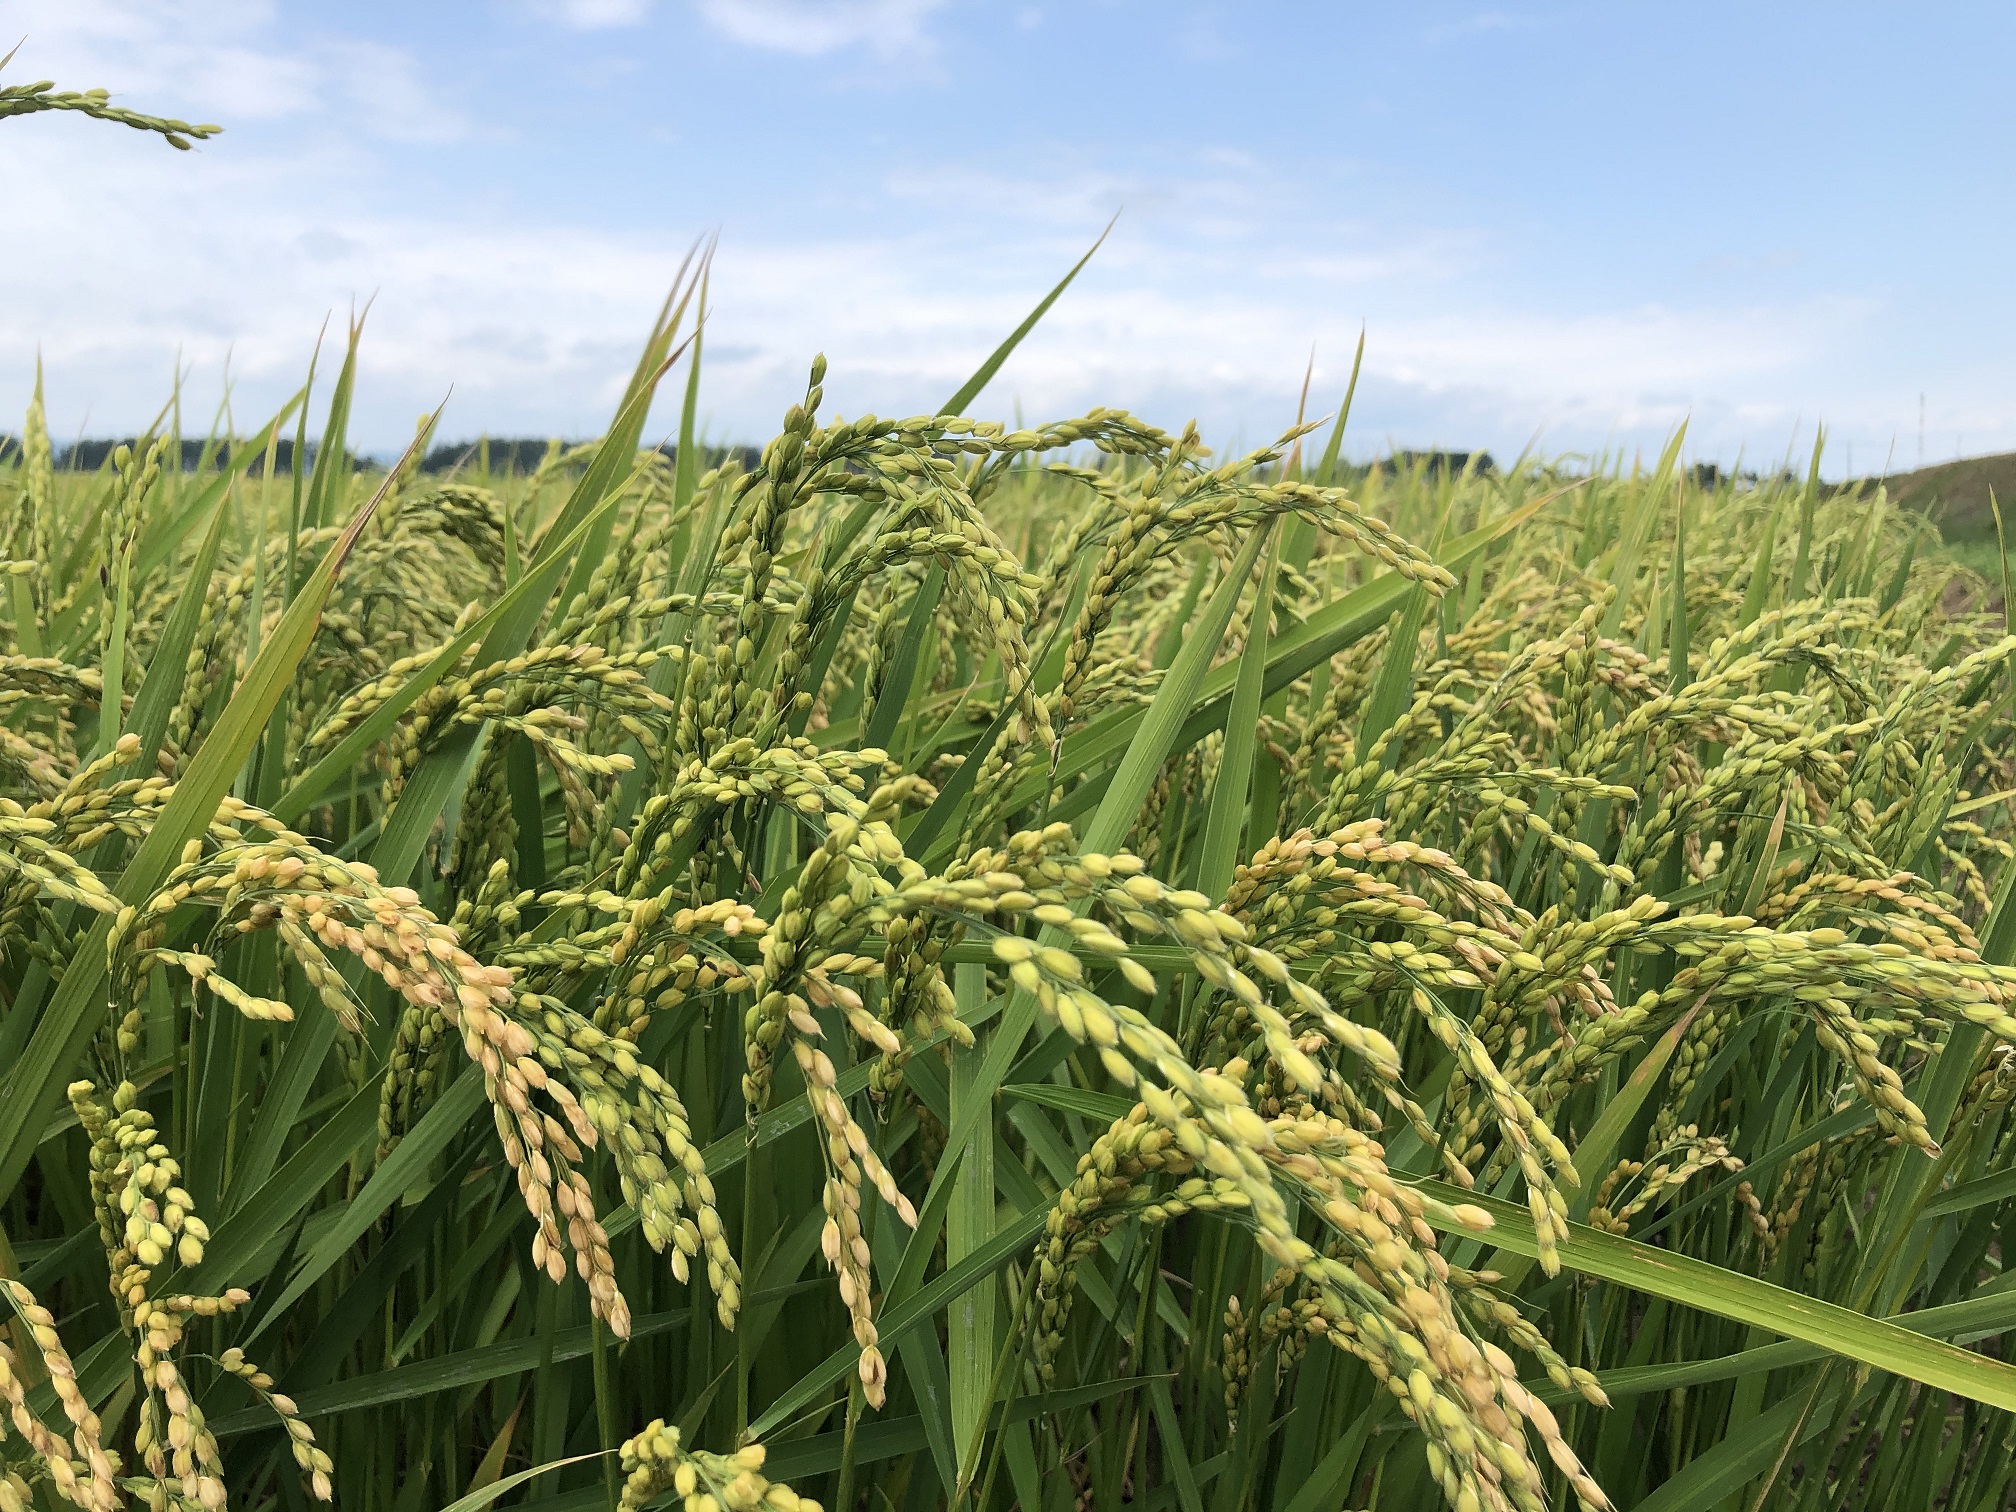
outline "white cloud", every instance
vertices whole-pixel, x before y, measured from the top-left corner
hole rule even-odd
[[[437,143],[463,140],[471,134],[471,124],[461,112],[446,104],[429,87],[414,56],[403,49],[368,41],[339,41],[321,48],[326,82],[352,100],[375,134],[396,142]]]
[[[26,40],[9,71],[11,82],[47,76],[70,88],[103,87],[132,108],[205,120],[228,117],[225,124],[320,118],[339,120],[345,129],[388,140],[439,142],[469,135],[469,122],[427,79],[410,48],[337,34],[303,36],[282,24],[272,0],[12,0],[3,14]]]
[[[695,0],[695,8],[705,22],[732,40],[745,44],[805,56],[815,56],[861,44],[884,56],[929,51],[929,40],[922,24],[931,13],[942,8],[945,0]]]
[[[590,30],[637,25],[647,18],[652,8],[651,0],[536,0],[530,8],[536,13],[578,29]]]

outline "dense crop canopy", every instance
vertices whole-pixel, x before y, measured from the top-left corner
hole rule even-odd
[[[2002,1505],[2016,1369],[1960,1346],[2016,1322],[2002,1279],[2016,1014],[2008,726],[2016,649],[1988,589],[1877,491],[1700,477],[1678,462],[1369,471],[1303,452],[1308,426],[1232,461],[1113,409],[1015,431],[957,414],[839,418],[823,402],[824,361],[759,454],[703,459],[693,436],[701,295],[689,277],[666,307],[608,436],[516,473],[352,472],[345,445],[356,333],[311,463],[302,395],[255,438],[214,438],[187,472],[179,436],[144,437],[93,475],[57,469],[38,397],[0,495],[0,1077],[2,1506],[360,1506],[767,1506],[1454,1508],[1884,1504]],[[682,359],[689,387],[677,456],[638,449],[654,385]]]

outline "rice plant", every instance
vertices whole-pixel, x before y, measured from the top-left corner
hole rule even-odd
[[[1237,458],[1114,409],[1015,430],[968,414],[1028,323],[933,415],[830,415],[823,358],[761,453],[703,469],[698,443],[705,258],[681,273],[605,436],[517,472],[421,473],[431,421],[392,468],[356,470],[346,447],[358,338],[254,435],[211,434],[190,471],[171,423],[85,473],[57,468],[38,389],[1,486],[0,1293],[1,1507],[708,1508],[1388,1508],[2003,1507],[2012,1495],[2015,1291],[2002,1283],[2016,1039],[2008,601],[1877,491],[1804,480],[1711,480],[1663,456],[1392,471],[1343,462],[1347,410]],[[675,453],[641,446],[652,398],[675,372],[684,394]]]

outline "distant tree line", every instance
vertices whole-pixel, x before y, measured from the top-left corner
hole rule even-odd
[[[140,448],[140,437],[88,438],[52,447],[54,463],[59,471],[94,472],[107,465],[114,451],[121,446]],[[235,452],[230,442],[182,438],[179,448],[182,472],[193,472],[207,465],[214,468],[228,464]],[[275,441],[273,450],[275,474],[293,470],[295,443],[290,437]],[[10,433],[0,433],[0,464],[19,461],[20,437]],[[305,466],[312,467],[320,447],[312,440],[303,447]],[[351,452],[348,458],[353,469],[369,465],[368,459]],[[255,472],[259,465],[256,457],[252,464]]]
[[[1480,476],[1493,476],[1498,469],[1490,452],[1401,449],[1384,458],[1376,459],[1371,465],[1371,471],[1394,473],[1418,473],[1428,476],[1463,473],[1467,469]]]
[[[423,474],[529,475],[545,461],[555,441],[533,437],[492,437],[435,444],[419,463]],[[1400,449],[1366,464],[1346,464],[1337,481],[1352,484],[1372,473],[1406,473],[1434,477],[1462,475],[1494,477],[1499,469],[1490,451]],[[105,467],[118,446],[140,447],[138,438],[85,438],[54,448],[55,466],[62,471],[95,472]],[[1695,485],[1708,491],[1729,483],[1740,489],[1757,486],[1768,479],[1786,484],[1803,481],[1786,468],[1767,474],[1755,469],[1729,470],[1714,462],[1698,462],[1687,468]],[[182,438],[179,457],[184,472],[227,465],[234,455],[232,442]],[[745,445],[702,447],[701,471],[733,461],[745,469],[755,465],[761,449]],[[295,441],[282,437],[271,445],[275,476],[293,472]],[[0,467],[18,463],[20,441],[17,435],[0,431]],[[392,459],[348,453],[349,470],[383,469]],[[310,439],[303,447],[303,469],[313,468],[320,444]],[[656,449],[669,461],[676,460],[677,446],[667,441]],[[579,451],[584,443],[558,442],[562,455]],[[250,458],[250,472],[257,477],[263,460]],[[1855,484],[1823,485],[1826,495]],[[569,466],[586,465],[583,457],[570,460]]]
[[[439,473],[462,469],[505,473],[524,474],[532,472],[544,462],[554,442],[548,439],[525,437],[493,437],[434,445],[420,463],[422,472]],[[700,447],[700,464],[702,471],[733,459],[745,467],[753,466],[760,449],[751,446],[734,445]],[[676,460],[677,446],[668,441],[655,448],[669,460]],[[560,442],[562,453],[573,450],[582,443]]]
[[[425,474],[483,470],[485,462],[490,473],[529,474],[545,460],[552,442],[541,438],[493,438],[434,445],[424,456],[419,469]],[[139,449],[139,437],[81,439],[53,448],[55,466],[62,471],[95,472],[107,465],[114,451],[122,445]],[[183,438],[179,444],[181,467],[184,473],[227,465],[235,455],[232,443]],[[760,449],[748,446],[711,446],[702,448],[701,469],[718,466],[732,458],[745,468],[753,465]],[[273,465],[276,475],[294,471],[295,441],[283,437],[272,444]],[[0,466],[19,461],[20,438],[0,431]],[[348,452],[347,459],[351,471],[389,465],[389,460]],[[312,468],[320,448],[312,439],[303,446],[303,469]],[[677,446],[667,442],[657,449],[669,460],[676,460]],[[249,465],[256,476],[263,463],[255,456]],[[563,453],[574,449],[578,443],[561,443]]]

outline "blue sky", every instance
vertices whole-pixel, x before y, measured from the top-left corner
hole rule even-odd
[[[1316,409],[1335,404],[1362,321],[1370,336],[1350,452],[1423,445],[1649,450],[1685,415],[1695,456],[1774,462],[1829,423],[1829,473],[1908,467],[1925,458],[2016,447],[2011,182],[2016,101],[2000,73],[2016,39],[2016,13],[2004,6],[1155,4],[1134,0],[516,0],[455,4],[244,0],[0,0],[0,34],[26,38],[9,76],[111,88],[132,106],[223,122],[226,134],[189,155],[85,121],[40,117],[0,127],[10,229],[0,240],[0,414],[19,413],[40,351],[56,430],[102,434],[146,424],[181,359],[191,408],[215,405],[229,360],[235,414],[248,423],[294,384],[324,317],[371,297],[355,433],[366,446],[391,450],[453,384],[446,435],[597,431],[679,257],[698,234],[719,232],[704,407],[714,436],[760,440],[799,391],[812,352],[829,354],[831,407],[894,414],[932,408],[1119,212],[1108,244],[976,408],[1058,415],[1105,403],[1251,445],[1288,423],[1313,348]]]

